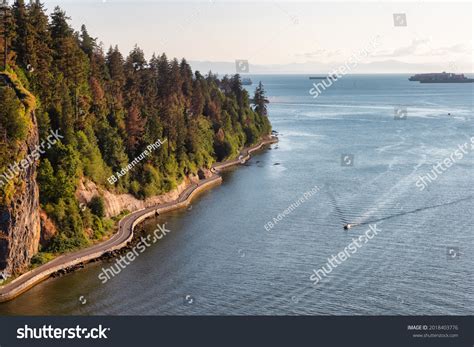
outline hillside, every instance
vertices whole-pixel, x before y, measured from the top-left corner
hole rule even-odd
[[[86,246],[110,233],[114,223],[104,211],[104,200],[100,193],[90,198],[86,207],[79,203],[77,191],[86,182],[91,182],[102,191],[118,194],[128,194],[141,200],[172,191],[190,177],[200,175],[214,163],[237,154],[242,147],[256,143],[258,139],[272,131],[266,112],[266,100],[262,85],[257,88],[252,105],[238,75],[219,78],[210,72],[204,75],[197,71],[193,72],[185,59],[170,59],[163,53],[146,60],[143,51],[137,46],[125,58],[117,47],[103,48],[83,25],[79,33],[69,25],[67,15],[57,7],[49,18],[39,0],[26,5],[23,0],[18,0],[12,5],[7,42],[9,47],[8,72],[18,82],[10,81],[0,88],[0,180],[0,216],[19,219],[29,216],[41,215],[41,234],[25,240],[10,223],[0,223],[0,271],[7,269],[9,273],[22,272],[37,251],[43,252],[33,261],[44,262],[42,254],[59,253]],[[25,170],[10,180],[5,174],[9,168],[34,150],[39,145],[39,153]],[[12,207],[23,193],[33,197],[36,184],[39,188],[38,202],[30,201],[30,209]],[[21,261],[12,265],[9,248],[2,246],[3,239],[19,243],[12,254],[22,254]]]

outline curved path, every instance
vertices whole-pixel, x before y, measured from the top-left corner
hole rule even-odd
[[[198,183],[192,184],[183,191],[176,200],[167,203],[154,206],[133,212],[119,221],[118,228],[118,232],[105,241],[79,251],[62,255],[45,264],[38,267],[22,275],[6,285],[0,287],[0,302],[11,300],[29,289],[35,285],[48,278],[57,271],[96,259],[107,253],[124,247],[132,240],[134,227],[146,219],[156,215],[187,206],[196,194],[222,181],[219,171],[231,166],[243,163],[250,159],[250,154],[266,145],[277,142],[278,138],[272,137],[252,147],[242,150],[238,159],[228,161],[214,164],[211,169],[213,175],[206,179],[202,180]]]

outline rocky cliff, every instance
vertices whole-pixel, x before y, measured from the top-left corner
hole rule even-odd
[[[32,256],[37,252],[40,238],[39,193],[38,186],[36,182],[37,167],[36,162],[31,163],[17,172],[9,183],[10,187],[11,197],[0,199],[0,231],[0,272],[8,274],[17,274],[23,271],[29,266]],[[29,157],[39,143],[38,130],[34,109],[34,98],[16,81],[11,80],[15,76],[4,75],[3,77],[14,90],[24,104],[25,110],[31,118],[31,123],[26,140],[19,144],[17,158],[22,159]]]
[[[183,191],[192,184],[198,183],[201,179],[210,177],[213,174],[208,170],[200,170],[200,175],[191,175],[185,178],[182,183],[178,185],[175,189],[167,193],[160,195],[151,197],[141,201],[130,194],[115,194],[103,189],[90,180],[82,179],[76,192],[76,197],[81,204],[88,204],[94,196],[102,196],[104,200],[105,214],[108,217],[118,216],[122,211],[128,210],[130,213],[148,207],[173,201],[177,199],[182,191]]]

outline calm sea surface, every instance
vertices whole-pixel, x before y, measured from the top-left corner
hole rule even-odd
[[[447,158],[473,135],[473,84],[422,84],[407,81],[408,75],[355,75],[342,77],[315,99],[308,93],[314,81],[303,75],[251,76],[255,83],[262,80],[271,102],[269,110],[273,126],[280,134],[280,143],[257,155],[246,165],[225,173],[223,184],[201,195],[190,209],[171,213],[145,223],[150,233],[158,223],[165,223],[171,233],[149,248],[124,270],[104,285],[97,277],[102,268],[113,264],[105,262],[89,265],[85,269],[61,278],[48,280],[11,302],[0,305],[0,314],[177,315],[243,315],[304,314],[355,315],[406,314],[411,315],[474,314],[473,189],[474,149],[469,145],[450,168],[444,166],[437,178],[422,191],[415,185],[420,176],[430,174],[433,166]],[[309,281],[312,271],[326,265],[328,258],[342,251],[356,237],[365,233],[370,224],[377,224],[379,233],[333,270],[315,286]],[[320,190],[268,230],[263,227],[316,185]],[[348,231],[342,230],[343,223],[360,223]],[[401,117],[406,119],[394,120],[396,107]]]

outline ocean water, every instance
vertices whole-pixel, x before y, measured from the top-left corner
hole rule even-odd
[[[309,94],[313,81],[305,75],[251,75],[255,83],[263,81],[270,101],[269,112],[274,129],[280,133],[280,142],[255,156],[247,165],[225,172],[223,184],[199,196],[190,209],[174,212],[146,222],[146,230],[151,233],[158,223],[165,223],[170,233],[159,242],[151,246],[117,276],[103,285],[97,277],[103,267],[112,266],[109,262],[96,263],[67,276],[48,280],[11,302],[0,304],[0,314],[175,315],[468,315],[474,314],[473,158],[470,142],[473,133],[473,84],[422,84],[407,81],[408,75],[348,75],[338,80],[315,99]],[[369,225],[376,225],[378,233],[348,258],[335,267],[315,285],[309,278],[312,274],[369,229]],[[315,186],[319,190],[282,218],[277,216]],[[437,168],[440,173],[434,176],[432,166],[450,157],[454,164]],[[429,173],[434,179],[421,190],[419,179]],[[349,230],[343,230],[344,223],[356,224]],[[404,119],[395,119],[395,113]]]

